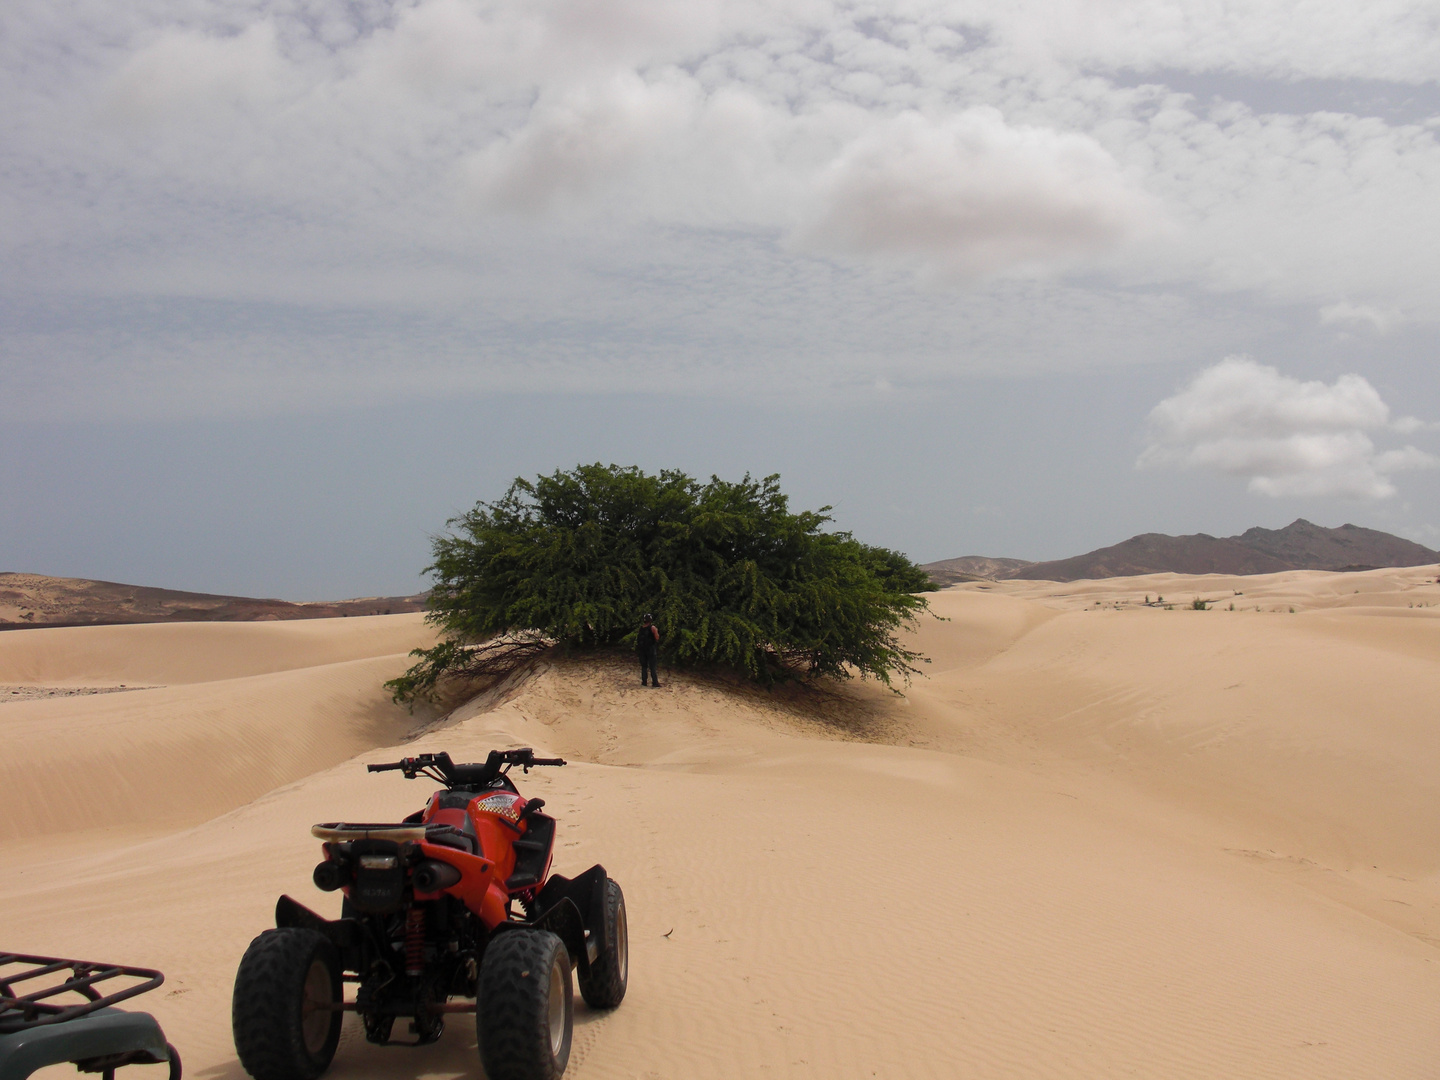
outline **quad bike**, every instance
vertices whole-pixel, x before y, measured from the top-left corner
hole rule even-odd
[[[395,824],[328,823],[312,827],[325,853],[312,876],[321,891],[344,890],[341,919],[329,921],[285,895],[276,904],[276,927],[254,938],[241,961],[233,992],[232,1023],[239,1060],[255,1080],[313,1080],[327,1069],[337,1048],[343,1011],[358,1012],[369,1042],[389,1044],[396,1018],[409,1018],[407,1045],[424,1045],[440,1038],[446,1014],[474,1012],[480,1055],[488,1080],[557,1080],[565,1070],[571,1047],[574,969],[584,999],[591,1008],[614,1008],[625,996],[628,972],[628,932],[623,892],[599,864],[572,879],[550,873],[556,820],[540,812],[544,799],[522,797],[507,774],[511,767],[562,766],[562,759],[540,759],[530,748],[490,752],[484,764],[456,764],[443,752],[367,767],[370,772],[396,770],[442,783],[422,810]],[[358,984],[353,1000],[342,992],[346,982]]]
[[[116,1069],[137,1064],[167,1064],[169,1080],[180,1080],[183,1072],[179,1056],[151,1014],[117,1009],[115,1004],[159,987],[165,979],[159,971],[108,963],[0,952],[0,1080],[23,1080],[46,1066],[70,1062],[81,1072],[100,1073],[104,1080],[113,1080]]]

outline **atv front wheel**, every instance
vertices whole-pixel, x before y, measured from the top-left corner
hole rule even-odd
[[[571,1047],[573,1016],[573,991],[569,955],[560,937],[545,930],[513,929],[496,936],[486,947],[479,972],[476,1018],[480,1057],[488,1080],[558,1080],[566,1068]]]
[[[256,1080],[316,1080],[330,1065],[339,1041],[342,1013],[332,1007],[343,1000],[340,962],[334,945],[317,931],[292,927],[265,931],[252,941],[239,965],[232,1000],[232,1025],[237,1053],[244,1068]]]
[[[617,1007],[625,996],[628,979],[628,929],[623,892],[616,881],[606,878],[604,893],[603,932],[604,947],[587,969],[582,964],[578,982],[584,1000],[591,1008],[604,1009]]]

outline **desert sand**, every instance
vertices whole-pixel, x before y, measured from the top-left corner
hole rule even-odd
[[[1,635],[0,734],[0,915],[5,947],[161,967],[166,986],[138,1002],[157,1015],[196,1079],[241,1080],[228,1029],[231,978],[248,940],[268,926],[280,892],[333,916],[339,900],[310,886],[313,821],[399,819],[429,795],[424,783],[365,773],[361,764],[433,749],[474,761],[492,746],[531,745],[572,762],[522,780],[560,820],[555,869],[573,873],[599,860],[627,891],[632,941],[631,990],[619,1010],[597,1015],[578,1003],[570,1077],[580,1078],[1435,1077],[1440,1066],[1440,723],[1440,590],[1432,567],[1347,574],[1302,571],[1248,578],[1158,576],[1100,581],[968,583],[938,594],[914,640],[933,660],[902,698],[868,684],[826,698],[738,689],[720,680],[670,673],[662,689],[644,689],[623,661],[549,662],[441,718],[393,707],[379,687],[429,635],[418,615],[292,623],[137,626],[18,631]],[[331,1077],[479,1077],[473,1029],[457,1015],[440,1043],[418,1050],[367,1046],[350,1017]]]

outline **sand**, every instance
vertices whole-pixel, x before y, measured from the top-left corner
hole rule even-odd
[[[1101,582],[965,584],[939,594],[916,640],[933,660],[903,700],[867,686],[826,702],[767,695],[681,675],[643,691],[626,663],[550,663],[440,720],[394,708],[377,687],[427,634],[415,615],[309,623],[60,629],[0,634],[0,685],[126,687],[126,692],[11,701],[0,706],[7,752],[0,767],[0,917],[7,947],[160,966],[168,982],[145,1001],[185,1056],[188,1076],[239,1080],[227,1015],[235,964],[284,891],[331,915],[339,902],[309,885],[316,820],[397,818],[420,806],[429,789],[391,774],[368,776],[360,764],[438,748],[472,761],[492,746],[529,744],[573,762],[521,780],[560,820],[556,869],[574,873],[599,860],[626,888],[632,937],[631,991],[619,1010],[599,1015],[578,1004],[570,1078],[840,1077],[1433,1077],[1440,1054],[1440,882],[1435,814],[1440,755],[1432,704],[1440,694],[1440,590],[1430,569],[1223,579],[1163,575]],[[331,1077],[479,1077],[473,1029],[458,1015],[439,1044],[417,1050],[371,1047],[348,1025]],[[1222,600],[1218,609],[1190,610],[1193,596]]]

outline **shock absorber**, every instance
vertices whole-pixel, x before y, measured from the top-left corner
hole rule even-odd
[[[424,972],[425,913],[423,907],[416,905],[408,909],[405,936],[406,975],[419,976]]]

